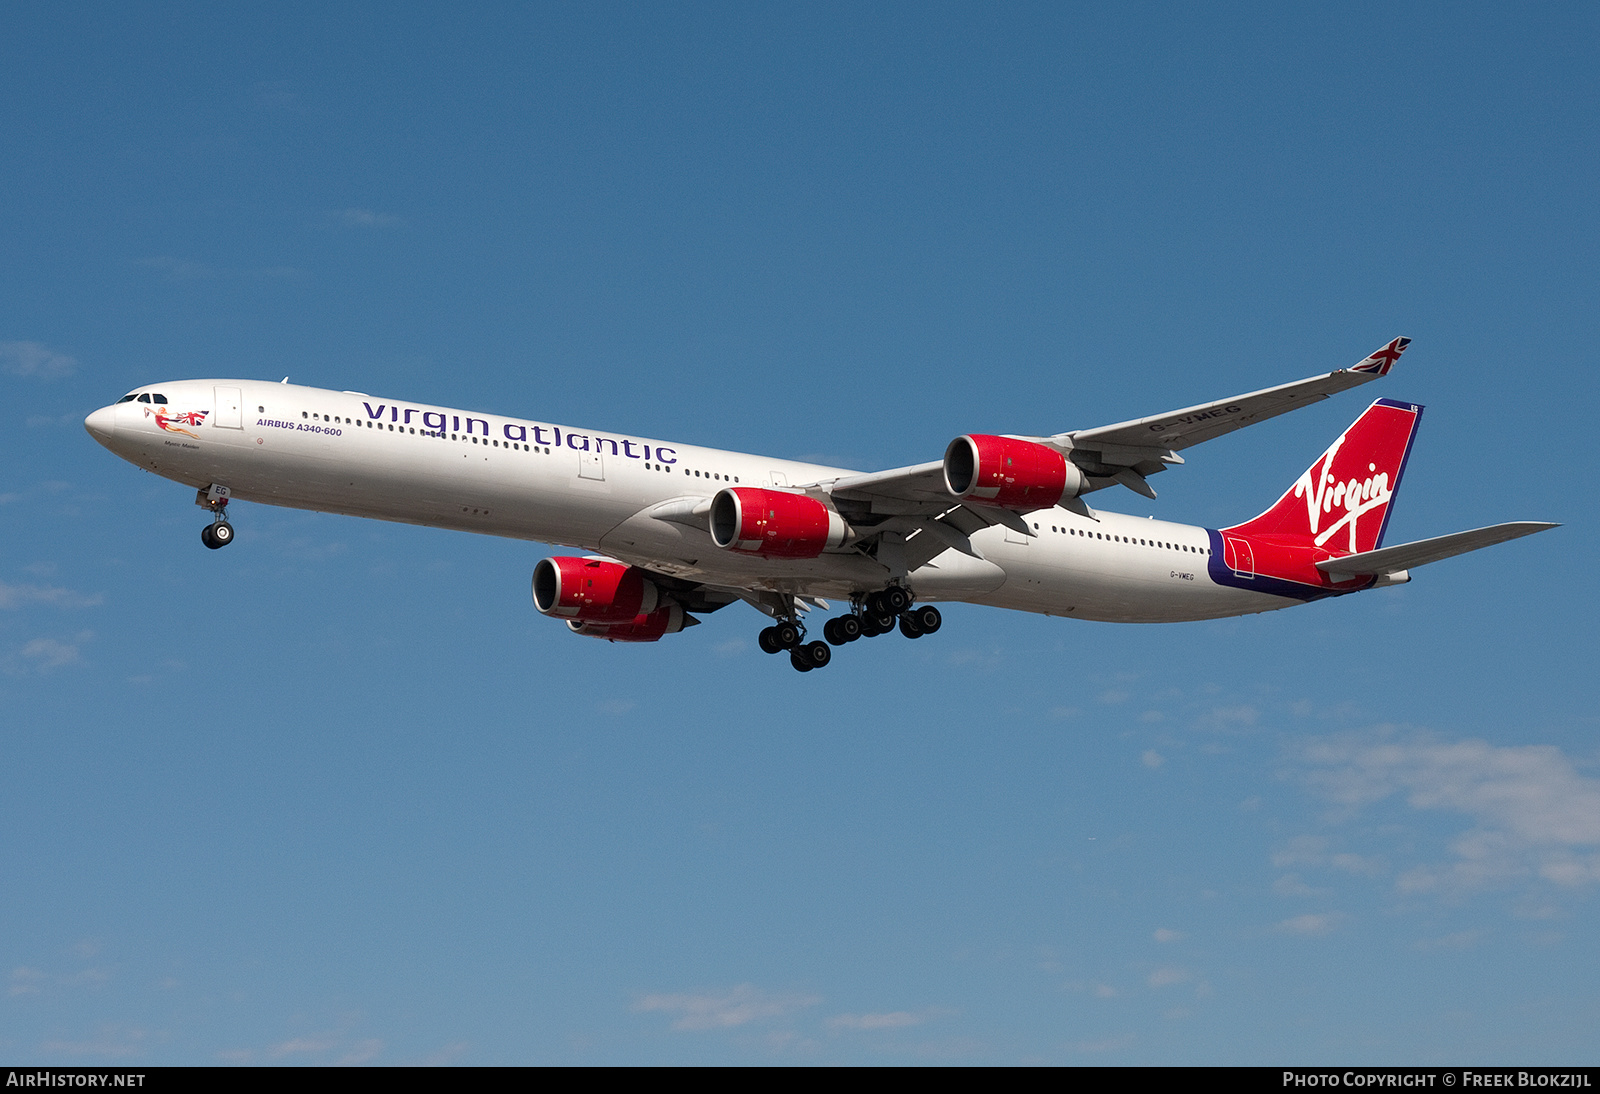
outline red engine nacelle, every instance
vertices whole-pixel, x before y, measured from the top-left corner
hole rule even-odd
[[[673,601],[661,606],[647,616],[622,624],[599,624],[576,620],[568,620],[568,626],[574,633],[614,641],[637,642],[655,642],[665,634],[678,632],[693,620],[685,614],[681,606]]]
[[[712,500],[709,527],[715,546],[726,550],[772,558],[815,558],[825,549],[842,546],[849,530],[840,515],[816,499],[802,494],[764,489],[735,487],[721,490]]]
[[[944,460],[944,477],[949,492],[964,502],[1025,510],[1048,508],[1082,492],[1086,483],[1082,472],[1055,449],[1034,442],[1000,436],[975,434],[960,437],[949,443]]]
[[[542,559],[533,570],[532,593],[536,608],[543,614],[594,624],[632,624],[640,617],[657,611],[661,598],[659,590],[639,568],[601,559],[568,557]]]

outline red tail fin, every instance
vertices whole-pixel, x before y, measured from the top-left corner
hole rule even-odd
[[[1221,531],[1253,537],[1273,537],[1278,542],[1320,547],[1336,554],[1366,552],[1379,547],[1388,521],[1390,503],[1403,474],[1423,407],[1379,399],[1356,420],[1271,508],[1249,522]]]

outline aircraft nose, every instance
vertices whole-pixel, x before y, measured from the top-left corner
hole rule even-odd
[[[107,406],[99,409],[87,416],[84,423],[87,431],[98,441],[105,444],[111,437],[114,429],[115,419],[115,411],[113,407]]]

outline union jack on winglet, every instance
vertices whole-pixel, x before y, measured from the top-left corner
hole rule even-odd
[[[1411,338],[1401,337],[1395,339],[1359,363],[1351,367],[1351,371],[1369,373],[1379,377],[1387,375],[1390,370],[1411,342]]]

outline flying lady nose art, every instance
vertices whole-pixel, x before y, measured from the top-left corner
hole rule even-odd
[[[165,406],[148,406],[144,408],[146,417],[153,417],[158,427],[166,432],[179,433],[198,440],[199,436],[182,426],[201,426],[209,412],[205,411],[173,411]]]

